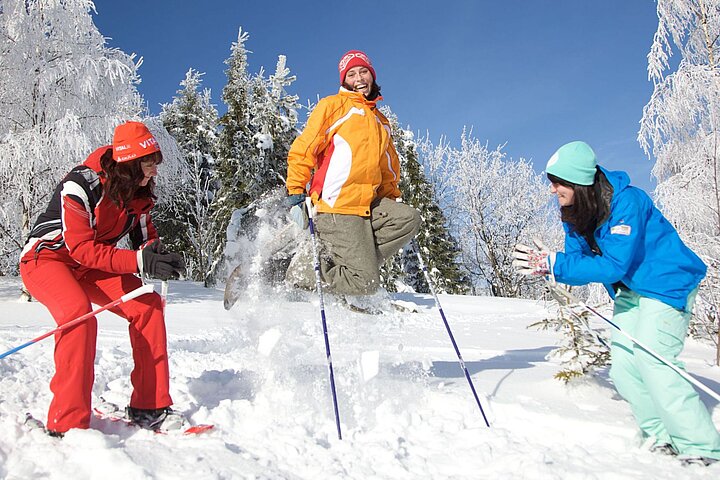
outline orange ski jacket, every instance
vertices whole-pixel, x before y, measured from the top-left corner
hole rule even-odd
[[[309,192],[318,212],[358,215],[366,217],[370,215],[370,205],[374,199],[386,197],[392,199],[400,197],[398,183],[400,179],[399,160],[391,138],[389,121],[375,106],[382,96],[370,102],[360,93],[347,90],[341,87],[338,94],[322,98],[311,114],[304,130],[294,141],[288,155],[288,171],[286,183],[289,195],[305,193],[308,182],[312,181]]]

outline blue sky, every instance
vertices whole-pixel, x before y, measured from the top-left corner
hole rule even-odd
[[[175,0],[132,1],[97,0],[95,22],[102,34],[110,38],[109,45],[144,58],[139,89],[153,115],[159,112],[161,104],[171,101],[189,67],[205,73],[204,81],[220,111],[224,110],[220,97],[225,81],[225,63],[240,26],[249,33],[250,67],[254,73],[263,67],[272,74],[279,54],[287,55],[288,66],[298,79],[290,89],[302,102],[335,93],[338,87],[337,61],[349,49],[363,49],[372,59],[384,97],[403,124],[437,142],[441,134],[456,144],[464,125],[473,128],[473,136],[494,146],[508,142],[504,150],[513,158],[531,158],[539,172],[555,149],[568,141],[585,140],[594,148],[602,166],[629,171],[634,183],[650,191],[654,185],[649,175],[652,164],[635,141],[643,108],[653,91],[647,76],[647,56],[657,24],[656,6],[653,0],[443,0],[285,1]]]

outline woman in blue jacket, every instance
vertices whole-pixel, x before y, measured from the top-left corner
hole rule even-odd
[[[602,282],[614,300],[614,323],[630,335],[676,365],[682,367],[677,358],[683,348],[698,286],[705,275],[706,266],[682,241],[674,228],[655,206],[645,191],[630,185],[629,178],[625,172],[611,172],[597,165],[595,154],[585,142],[572,142],[561,147],[548,161],[546,172],[551,184],[551,192],[557,196],[565,233],[565,249],[561,252],[536,251],[518,245],[515,264],[524,273],[550,276],[556,281],[570,285],[582,285],[592,282]],[[720,436],[706,408],[689,382],[636,345],[621,333],[613,331],[610,375],[618,391],[629,403],[643,436],[655,439],[653,450],[680,455],[688,463],[710,464],[720,459]]]

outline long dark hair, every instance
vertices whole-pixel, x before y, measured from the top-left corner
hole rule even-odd
[[[612,188],[601,170],[597,168],[592,185],[580,185],[569,182],[551,174],[547,174],[549,181],[574,189],[573,205],[564,206],[560,208],[562,221],[568,224],[572,230],[584,237],[594,251],[597,247],[594,237],[594,231],[609,216],[609,201],[605,192]]]
[[[104,189],[105,193],[112,202],[119,206],[127,205],[133,198],[149,198],[156,199],[154,192],[155,181],[152,177],[146,186],[140,186],[139,184],[145,177],[141,165],[141,161],[153,159],[157,163],[162,162],[162,155],[159,151],[127,162],[118,162],[112,159],[112,149],[108,149],[102,156],[100,160],[102,171],[101,175],[105,175],[106,181]]]

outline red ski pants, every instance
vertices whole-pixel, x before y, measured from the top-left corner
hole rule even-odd
[[[141,286],[141,280],[132,274],[118,274],[72,267],[60,261],[44,261],[21,263],[20,271],[24,284],[33,297],[46,306],[57,324],[61,325],[91,311],[91,303],[102,306]],[[91,416],[91,397],[94,378],[94,366],[96,347],[97,319],[91,318],[80,324],[55,334],[55,373],[49,385],[53,395],[48,414],[47,429],[63,433],[72,428],[88,428]],[[133,387],[130,403],[132,407],[143,409],[165,408],[173,403],[169,393],[169,375],[166,333],[161,298],[157,293],[140,296],[109,310],[128,320],[130,340],[133,352],[134,368],[130,376]]]

